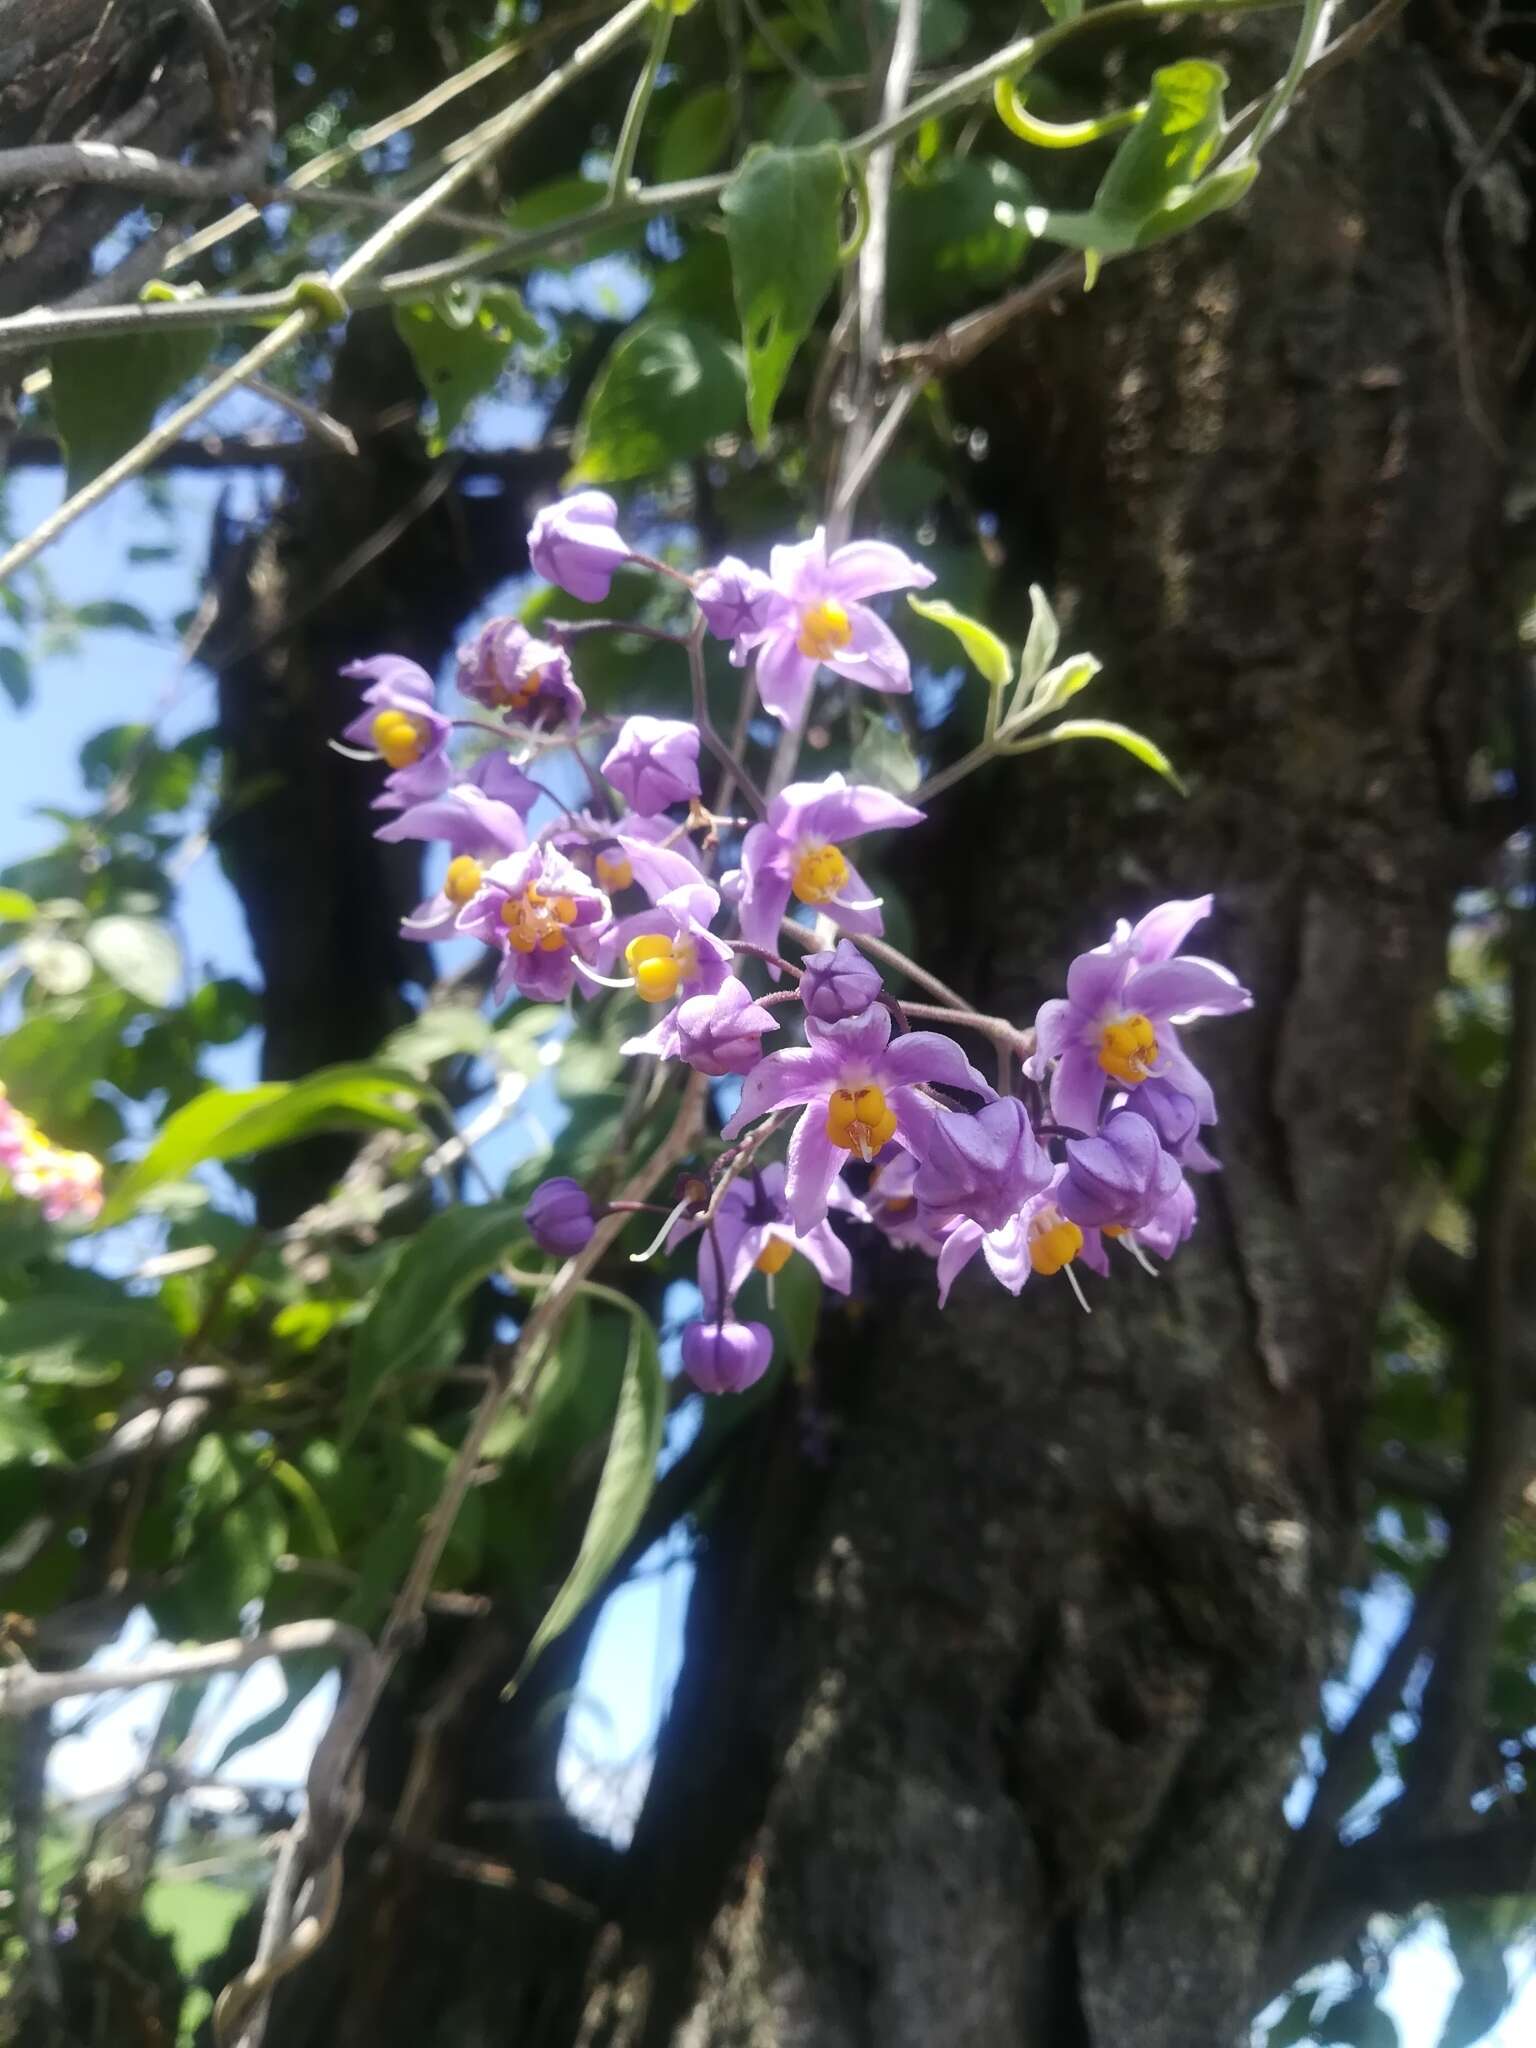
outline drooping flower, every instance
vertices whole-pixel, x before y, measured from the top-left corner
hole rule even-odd
[[[1096,1131],[1105,1090],[1112,1086],[1133,1092],[1154,1075],[1193,1102],[1200,1125],[1217,1120],[1211,1087],[1182,1050],[1175,1025],[1199,1017],[1237,1012],[1251,1007],[1252,997],[1227,969],[1202,958],[1175,953],[1188,931],[1211,911],[1210,895],[1160,905],[1132,928],[1122,923],[1109,943],[1074,959],[1068,972],[1068,997],[1043,1003],[1036,1019],[1037,1047],[1028,1070],[1039,1080],[1054,1060],[1049,1102],[1058,1125],[1087,1135]]]
[[[499,999],[515,985],[523,994],[544,1001],[559,1001],[569,994],[582,967],[595,969],[612,915],[607,896],[565,856],[552,846],[540,841],[487,867],[478,890],[458,914],[454,930],[480,939],[506,955],[493,990]]]
[[[732,664],[741,668],[749,657],[754,637],[769,626],[782,601],[771,578],[763,571],[729,555],[701,575],[694,585],[694,597],[713,636],[733,642],[730,657]]]
[[[772,1359],[772,1334],[764,1324],[728,1320],[691,1322],[684,1327],[681,1343],[681,1357],[684,1370],[703,1393],[712,1394],[742,1392],[760,1380]]]
[[[676,1039],[676,1056],[700,1073],[713,1077],[750,1072],[763,1057],[761,1039],[778,1028],[776,1016],[752,998],[750,991],[735,976],[728,976],[714,993],[691,996],[679,1004],[672,1018]]]
[[[48,1222],[59,1222],[72,1215],[87,1223],[97,1217],[103,1204],[101,1163],[91,1155],[57,1146],[9,1099],[4,1084],[0,1082],[0,1167],[9,1175],[13,1192],[20,1198],[35,1202]]]
[[[387,654],[347,664],[340,673],[348,679],[368,679],[368,686],[362,693],[363,710],[343,728],[342,739],[379,757],[392,769],[384,791],[375,801],[375,808],[404,808],[440,793],[452,777],[444,753],[451,728],[449,720],[435,710],[433,680],[419,665],[401,656]]]
[[[524,1211],[524,1220],[536,1244],[547,1253],[562,1258],[569,1257],[582,1250],[592,1237],[595,1227],[595,1219],[590,1197],[580,1183],[570,1177],[554,1177],[541,1182],[534,1190]]]
[[[493,800],[472,784],[460,783],[431,799],[403,811],[374,833],[383,842],[444,840],[452,854],[440,887],[401,924],[404,936],[426,942],[449,935],[462,908],[477,894],[490,864],[525,847],[528,840],[522,817],[510,805]]]
[[[884,929],[878,905],[867,884],[841,850],[843,844],[868,832],[920,824],[925,814],[890,794],[870,785],[850,785],[839,772],[821,782],[792,784],[771,801],[766,820],[747,831],[742,848],[740,914],[742,937],[754,945],[776,949],[778,930],[792,896],[856,933],[878,934]]]
[[[1084,1228],[1136,1230],[1173,1199],[1184,1177],[1177,1159],[1162,1147],[1155,1127],[1146,1119],[1129,1109],[1111,1115],[1096,1136],[1066,1142],[1067,1170],[1057,1192],[1057,1204],[1066,1219]]]
[[[568,653],[555,642],[537,638],[513,617],[495,617],[457,651],[457,684],[462,693],[490,709],[509,714],[522,725],[550,730],[579,723],[585,709],[584,697],[575,682]]]
[[[882,976],[865,955],[850,941],[839,939],[831,950],[811,954],[804,959],[798,993],[805,1012],[821,1023],[832,1024],[860,1013],[881,996]]]
[[[637,715],[625,719],[614,745],[601,764],[601,772],[639,816],[649,817],[700,795],[699,760],[700,738],[698,728],[690,722]]]
[[[807,1019],[808,1046],[769,1053],[746,1078],[740,1105],[724,1131],[730,1139],[771,1110],[804,1105],[789,1144],[785,1202],[796,1229],[803,1233],[825,1218],[832,1183],[854,1156],[870,1162],[889,1142],[925,1154],[939,1106],[924,1086],[959,1089],[992,1101],[994,1092],[953,1041],[937,1033],[918,1031],[891,1040],[892,1017],[884,1006],[877,1006],[834,1026]]]
[[[632,973],[637,994],[649,1005],[672,1005],[676,999],[715,995],[725,983],[733,957],[732,948],[709,929],[720,908],[719,895],[707,884],[698,879],[665,895],[649,908],[613,925],[605,940],[605,958],[611,966],[621,957]],[[669,1008],[646,1034],[627,1040],[620,1050],[627,1054],[648,1054],[667,1059],[680,1057],[676,1012]]]
[[[755,1270],[773,1279],[797,1252],[804,1256],[830,1288],[847,1295],[853,1282],[850,1251],[825,1219],[803,1234],[796,1231],[785,1202],[786,1168],[782,1162],[774,1162],[729,1183],[715,1215],[699,1237],[698,1278],[708,1317],[724,1317],[731,1313],[737,1293]],[[683,1222],[673,1233],[669,1248],[701,1228],[697,1218]]]
[[[914,1179],[913,1191],[931,1226],[947,1219],[967,1219],[987,1231],[998,1231],[1017,1214],[1026,1200],[1050,1185],[1054,1164],[1039,1143],[1023,1102],[1009,1095],[983,1105],[976,1113],[949,1111],[935,1118],[924,1158]]]
[[[1066,1169],[1057,1167],[1048,1186],[1031,1196],[999,1229],[987,1231],[977,1222],[962,1219],[946,1234],[938,1256],[939,1303],[943,1306],[959,1273],[980,1250],[995,1278],[1016,1296],[1033,1272],[1050,1278],[1082,1257],[1097,1267],[1104,1263],[1096,1232],[1087,1230],[1063,1216],[1056,1200]]]
[[[1193,1189],[1187,1179],[1181,1179],[1178,1188],[1169,1199],[1135,1230],[1134,1236],[1137,1243],[1148,1248],[1166,1261],[1192,1233],[1197,1215],[1197,1200]]]
[[[617,504],[606,492],[590,489],[573,493],[542,509],[535,517],[528,539],[531,565],[536,573],[584,602],[602,602],[608,597],[615,569],[630,558],[630,550],[617,531]]]
[[[819,528],[809,541],[772,549],[768,580],[773,598],[742,579],[740,564],[719,565],[723,580],[718,603],[712,586],[705,591],[705,622],[740,649],[755,651],[757,688],[765,709],[787,726],[797,723],[803,715],[817,671],[824,665],[847,679],[881,692],[908,692],[911,686],[910,659],[894,633],[862,600],[878,594],[930,585],[934,574],[889,543],[870,540],[852,542],[827,555],[825,531]]]

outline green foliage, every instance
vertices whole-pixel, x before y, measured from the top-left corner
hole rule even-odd
[[[759,146],[750,151],[721,199],[747,363],[748,414],[755,439],[764,442],[789,369],[837,275],[840,258],[840,212],[847,181],[845,162],[836,146],[825,144],[815,148],[785,149]]]
[[[739,431],[744,421],[744,378],[739,354],[706,326],[661,315],[644,319],[621,337],[586,397],[576,434],[570,484],[614,483],[665,470],[669,464],[697,454],[720,436]]]
[[[909,594],[907,602],[917,615],[953,634],[972,664],[989,684],[998,690],[1006,687],[1013,674],[1012,658],[1004,642],[985,625],[961,612],[944,600],[923,601]]]
[[[406,343],[435,411],[435,426],[429,437],[429,449],[439,454],[476,399],[493,389],[518,344],[538,346],[544,333],[515,290],[457,282],[431,298],[396,308],[395,326]]]
[[[54,419],[68,455],[67,486],[73,493],[135,444],[150,427],[161,407],[195,377],[211,353],[216,329],[206,328],[144,330],[106,340],[87,340],[55,345],[50,352]]]
[[[655,171],[662,182],[689,180],[714,170],[727,154],[734,120],[731,94],[725,86],[712,86],[691,95],[677,106],[662,130]]]
[[[1033,240],[1027,217],[1034,195],[1019,169],[998,158],[972,156],[962,159],[941,156],[894,192],[892,202],[892,254],[889,289],[894,303],[911,318],[934,319],[979,296],[1002,288],[1019,270]]]

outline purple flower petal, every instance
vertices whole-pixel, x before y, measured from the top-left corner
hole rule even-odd
[[[871,539],[849,542],[828,558],[824,588],[830,594],[845,600],[855,600],[887,592],[930,586],[936,580],[933,572],[891,544]]]
[[[1049,999],[1040,1006],[1035,1021],[1036,1049],[1029,1064],[1030,1074],[1037,1079],[1043,1078],[1046,1062],[1062,1053],[1072,1041],[1079,1021],[1072,1005],[1067,999]]]
[[[809,1043],[826,1060],[828,1074],[864,1069],[876,1078],[891,1035],[893,1018],[883,1004],[873,1004],[866,1010],[829,1024],[807,1017],[806,1032]]]
[[[911,692],[910,656],[891,628],[866,606],[854,605],[847,608],[851,637],[846,646],[828,655],[826,665],[843,677],[877,692],[901,694]]]
[[[834,1083],[835,1066],[819,1048],[789,1048],[769,1054],[746,1078],[740,1104],[722,1133],[728,1139],[736,1136],[758,1118],[777,1108],[824,1101]]]
[[[750,944],[778,952],[780,925],[786,913],[791,892],[788,848],[768,824],[753,825],[743,840],[741,860],[742,890],[738,909],[743,940]]]
[[[795,1249],[806,1257],[826,1285],[845,1295],[852,1290],[852,1264],[849,1249],[832,1229],[829,1222],[825,1221],[795,1239]],[[842,1183],[835,1181],[829,1191],[829,1202]]]
[[[1157,1027],[1159,1055],[1156,1067],[1156,1074],[1191,1099],[1195,1106],[1199,1122],[1203,1125],[1216,1122],[1217,1116],[1214,1094],[1208,1081],[1184,1052],[1172,1025],[1164,1022]]]
[[[1145,965],[1166,960],[1176,953],[1192,927],[1210,914],[1214,902],[1213,895],[1207,894],[1193,899],[1171,900],[1155,908],[1144,916],[1131,931],[1131,943],[1138,960]]]
[[[839,772],[819,783],[805,782],[789,785],[770,807],[769,824],[781,837],[840,843],[872,831],[910,826],[923,822],[926,814],[887,792],[871,785],[849,784]]]
[[[1126,983],[1123,1000],[1128,1010],[1145,1014],[1156,1023],[1162,1018],[1233,1014],[1252,1007],[1252,996],[1226,968],[1195,956],[1181,956],[1137,969]]]
[[[964,1220],[948,1234],[941,1247],[937,1260],[938,1298],[940,1307],[945,1306],[954,1281],[982,1246],[983,1234],[979,1225]]]
[[[1102,1012],[1119,1005],[1124,984],[1136,963],[1127,948],[1112,946],[1076,956],[1070,965],[1067,977],[1068,996],[1072,1004],[1083,1014],[1082,1020],[1085,1025]]]
[[[800,653],[793,623],[773,629],[758,648],[756,658],[756,677],[758,693],[765,710],[783,725],[798,725],[807,705],[818,665],[814,659]]]
[[[808,1108],[795,1127],[788,1146],[785,1194],[788,1211],[798,1233],[804,1235],[826,1219],[830,1189],[851,1156],[827,1137],[823,1112],[819,1103]]]
[[[1070,1045],[1062,1055],[1051,1079],[1050,1100],[1052,1115],[1059,1126],[1088,1133],[1096,1132],[1101,1104],[1108,1079],[1093,1052],[1080,1045]]]
[[[1031,1267],[1027,1221],[1019,1215],[1000,1229],[985,1236],[982,1242],[983,1255],[992,1274],[1012,1295],[1017,1296],[1030,1277]]]
[[[899,1084],[927,1083],[976,1093],[988,1101],[995,1099],[995,1090],[971,1063],[955,1041],[935,1032],[914,1031],[892,1041],[881,1060],[881,1071]]]

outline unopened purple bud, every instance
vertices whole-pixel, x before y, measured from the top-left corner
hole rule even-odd
[[[1001,1229],[1031,1196],[1046,1188],[1052,1177],[1053,1165],[1038,1141],[1024,1104],[1015,1097],[1002,1097],[975,1113],[949,1112],[936,1117],[927,1152],[914,1180],[913,1191],[926,1216],[968,1218],[989,1232]]]
[[[833,1024],[862,1012],[878,999],[882,988],[882,976],[854,943],[840,939],[832,950],[809,955],[804,961],[799,993],[806,1012],[824,1024]]]
[[[1164,1149],[1182,1160],[1187,1146],[1196,1136],[1199,1126],[1198,1107],[1192,1099],[1167,1080],[1152,1075],[1135,1090],[1134,1111],[1152,1124]]]
[[[701,576],[694,588],[695,599],[711,633],[717,638],[731,640],[762,631],[785,602],[766,573],[728,555]]]
[[[702,793],[698,769],[700,737],[697,727],[688,722],[637,715],[625,719],[615,744],[601,764],[601,771],[639,816],[653,816],[675,803],[689,801]]]
[[[1183,1176],[1178,1161],[1163,1149],[1153,1124],[1133,1111],[1119,1111],[1108,1119],[1097,1137],[1066,1142],[1067,1172],[1055,1198],[1061,1214],[1081,1227],[1133,1229],[1146,1221],[1176,1193]]]
[[[675,1013],[679,1056],[695,1070],[715,1078],[728,1073],[746,1075],[762,1058],[761,1038],[777,1029],[777,1020],[769,1010],[754,1001],[748,988],[736,977],[727,977],[716,992],[696,995],[681,1003]]]
[[[694,1321],[684,1328],[681,1345],[682,1366],[701,1391],[710,1394],[745,1391],[762,1377],[772,1358],[772,1334],[765,1325],[727,1320],[718,1322]]]
[[[576,1181],[568,1177],[555,1177],[544,1181],[536,1187],[524,1211],[524,1219],[538,1247],[556,1257],[569,1257],[583,1249],[591,1239],[595,1226],[594,1212],[586,1190]]]
[[[600,602],[608,598],[614,570],[629,558],[629,549],[617,531],[617,504],[611,496],[598,490],[583,490],[568,496],[539,511],[528,536],[531,565],[536,573],[584,602]]]

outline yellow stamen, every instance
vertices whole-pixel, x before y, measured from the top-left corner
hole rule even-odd
[[[852,636],[852,627],[845,608],[834,599],[821,599],[803,612],[796,644],[800,654],[818,661],[825,661],[850,643]]]
[[[637,992],[645,1002],[658,1004],[671,1001],[677,994],[682,983],[697,973],[696,949],[691,941],[673,939],[661,934],[641,934],[625,947],[625,958],[634,975]]]
[[[793,1255],[794,1247],[789,1241],[779,1238],[770,1238],[754,1263],[755,1269],[771,1277],[781,1272]]]
[[[479,888],[483,874],[482,864],[472,856],[462,855],[451,860],[444,879],[443,892],[453,904],[461,906],[470,900]]]
[[[393,709],[380,711],[373,719],[371,730],[375,746],[391,768],[398,770],[415,764],[421,757],[425,742],[414,720],[406,713]]]
[[[1104,1026],[1101,1033],[1098,1058],[1101,1068],[1113,1078],[1130,1087],[1138,1086],[1150,1074],[1158,1059],[1158,1044],[1152,1024],[1146,1016],[1138,1013],[1123,1017]]]
[[[1083,1248],[1083,1233],[1077,1225],[1061,1217],[1053,1205],[1048,1205],[1036,1214],[1028,1226],[1029,1253],[1032,1269],[1043,1276],[1054,1276],[1068,1266]]]
[[[816,905],[836,897],[848,880],[849,867],[840,850],[833,844],[826,843],[804,850],[796,861],[792,874],[792,888],[797,901],[807,905]]]
[[[897,1128],[897,1118],[888,1106],[880,1086],[871,1084],[857,1089],[841,1088],[834,1090],[829,1101],[825,1133],[833,1144],[854,1153],[866,1162],[872,1159],[893,1136]]]
[[[596,879],[601,887],[612,892],[631,886],[634,880],[632,866],[628,857],[620,852],[610,854],[601,852],[596,856],[595,865]]]
[[[508,898],[501,906],[500,917],[508,932],[508,943],[517,953],[528,954],[538,950],[557,952],[567,944],[564,926],[574,922],[577,909],[573,898],[561,897],[548,901],[536,886],[530,885],[521,896]]]

